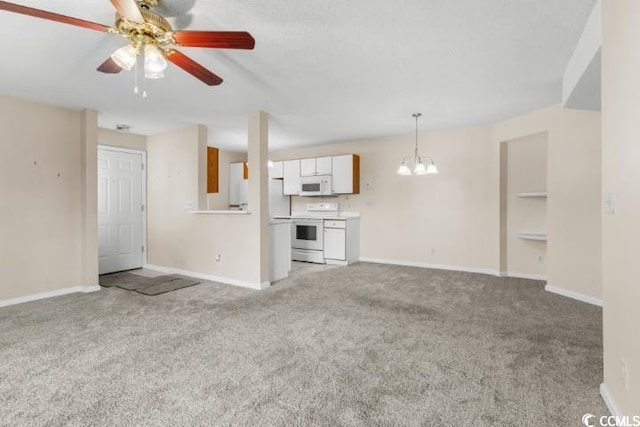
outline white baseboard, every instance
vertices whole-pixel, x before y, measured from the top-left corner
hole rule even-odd
[[[544,287],[546,291],[587,303],[602,307],[603,305],[603,300],[583,294],[565,289],[557,287],[548,284]]]
[[[615,402],[608,388],[604,383],[600,383],[600,394],[610,412],[614,416],[623,416],[618,406]]]
[[[518,273],[506,272],[504,276],[508,277],[526,279],[532,280],[543,281],[547,281],[547,280],[546,276],[542,275],[535,275],[522,273]]]
[[[395,265],[416,267],[434,269],[464,272],[486,274],[496,276],[501,276],[501,272],[491,269],[445,265],[406,261],[386,259],[380,259],[364,257],[360,257],[360,261],[365,262],[387,264]]]
[[[146,264],[142,267],[145,268],[167,274],[178,274],[200,279],[215,282],[253,289],[258,290],[266,289],[272,284],[268,281],[261,283],[256,283],[238,280],[219,276],[211,275],[195,272],[150,264]]]
[[[5,307],[40,300],[75,293],[87,293],[100,291],[100,286],[96,285],[84,287],[81,286],[61,289],[53,291],[20,297],[4,300],[0,300],[0,307]]]

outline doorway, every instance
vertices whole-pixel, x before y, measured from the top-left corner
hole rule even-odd
[[[141,151],[102,146],[98,148],[98,240],[99,274],[103,274],[133,269],[142,267],[144,262],[145,240],[145,196],[146,188],[145,169],[146,153]]]

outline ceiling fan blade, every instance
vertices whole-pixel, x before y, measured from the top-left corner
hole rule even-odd
[[[248,32],[234,31],[174,31],[174,37],[177,43],[182,46],[189,47],[217,48],[236,49],[253,49],[255,45],[255,40]]]
[[[135,1],[136,0],[111,0],[111,2],[117,11],[119,15],[123,17],[129,21],[133,22],[144,25],[145,21]]]
[[[171,62],[185,71],[189,73],[209,86],[219,85],[223,82],[222,78],[216,75],[202,66],[183,54],[175,50],[165,51],[166,58]]]
[[[0,10],[3,10],[39,18],[62,23],[73,25],[98,31],[105,32],[110,28],[101,24],[50,12],[15,4],[4,1],[0,1]]]
[[[104,73],[111,74],[116,74],[122,71],[122,68],[111,58],[109,58],[97,68],[97,71]]]

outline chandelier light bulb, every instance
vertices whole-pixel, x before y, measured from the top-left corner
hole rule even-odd
[[[426,170],[426,174],[438,174],[439,172],[437,167],[432,161],[428,166]]]
[[[418,158],[415,164],[414,170],[414,174],[419,175],[423,175],[427,174],[427,168],[420,158]]]
[[[402,162],[398,169],[396,173],[399,175],[404,176],[408,176],[412,174],[411,170],[408,165],[404,162]]]

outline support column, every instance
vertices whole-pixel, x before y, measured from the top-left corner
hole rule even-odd
[[[260,262],[258,278],[261,287],[269,287],[269,235],[268,176],[268,114],[264,112],[257,112],[248,117],[248,154],[249,172],[248,209],[252,215],[253,228],[259,237],[258,242],[259,258]]]
[[[91,288],[99,286],[98,279],[98,254],[97,231],[97,143],[98,139],[97,132],[97,112],[92,110],[83,110],[81,114],[81,177],[82,181],[81,188],[81,231],[82,239],[81,260],[82,270],[81,283],[83,287]]]

